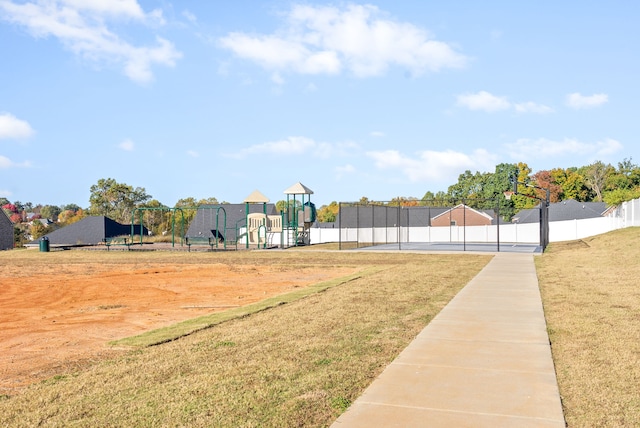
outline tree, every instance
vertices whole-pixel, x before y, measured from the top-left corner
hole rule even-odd
[[[417,206],[421,203],[420,202],[417,198],[413,197],[395,197],[390,201],[388,205],[391,206],[396,206],[401,205],[399,206],[408,207]]]
[[[458,201],[469,198],[482,198],[483,189],[488,175],[477,172],[474,174],[469,170],[466,170],[464,173],[459,175],[457,183],[448,187],[448,193],[451,198]]]
[[[518,183],[517,186],[518,195],[512,196],[513,205],[516,212],[525,209],[529,209],[535,207],[540,201],[536,199],[538,197],[535,188],[525,185],[529,183],[530,179],[531,170],[526,163],[520,162],[516,165],[516,179]]]
[[[549,189],[549,196],[550,202],[554,203],[560,201],[560,197],[562,193],[562,187],[556,183],[550,171],[546,170],[542,170],[535,173],[532,177],[535,185],[544,189]],[[546,196],[543,191],[539,191],[537,195],[538,197],[545,198]]]
[[[146,208],[137,212],[136,212],[134,220],[137,224],[141,216],[144,226],[148,228],[151,233],[155,235],[161,235],[163,232],[171,230],[172,226],[172,218],[174,214],[174,211],[165,205],[154,199],[137,208]],[[176,222],[182,222],[182,214],[177,213]],[[185,214],[185,221],[187,217]]]
[[[584,168],[585,184],[594,192],[596,201],[603,201],[603,193],[608,175],[616,170],[609,164],[605,165],[602,161],[596,161],[596,162]]]
[[[197,212],[197,208],[203,205],[217,205],[219,204],[218,200],[214,197],[210,197],[206,199],[197,200],[193,197],[186,197],[178,200],[175,205],[176,208],[181,208],[183,213],[179,215],[184,217],[184,221],[187,228],[190,223],[194,219]]]
[[[606,204],[612,206],[617,206],[623,202],[628,201],[635,199],[640,198],[640,188],[636,188],[634,189],[616,189],[612,191],[605,193],[603,199]]]
[[[51,205],[46,205],[41,208],[40,212],[42,216],[43,217],[51,220],[55,222],[58,220],[58,217],[61,212],[62,211],[60,207]]]
[[[35,240],[46,234],[50,231],[50,229],[38,220],[35,220],[31,222],[30,231],[31,236],[33,240]]]
[[[578,172],[576,167],[564,169],[560,168],[552,169],[550,172],[553,181],[561,187],[561,190],[559,196],[559,200],[573,199],[577,201],[584,202],[589,200],[590,191],[585,182],[584,176]]]
[[[81,207],[75,204],[67,204],[60,207],[62,211],[69,210],[76,212],[82,209],[81,208]]]
[[[210,197],[208,198],[202,199],[198,201],[197,206],[206,205],[219,205],[218,199],[214,197]]]
[[[337,218],[339,211],[339,205],[336,201],[332,201],[329,205],[324,205],[319,208],[317,212],[317,217],[319,222],[335,222]]]
[[[71,209],[63,210],[58,216],[58,225],[64,226],[75,223],[85,217],[84,211],[79,208],[75,211]]]
[[[148,201],[151,197],[144,188],[138,187],[134,188],[126,184],[117,182],[111,178],[106,179],[99,179],[97,184],[91,186],[90,191],[90,205],[89,212],[93,215],[103,215],[113,219],[122,223],[129,223],[134,209]]]

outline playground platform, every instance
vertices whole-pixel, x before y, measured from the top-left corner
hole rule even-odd
[[[382,427],[566,427],[564,419],[532,254],[505,253],[501,252],[476,276],[453,299],[335,422],[331,428]]]

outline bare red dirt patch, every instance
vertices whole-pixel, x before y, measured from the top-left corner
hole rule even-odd
[[[108,346],[108,342],[206,314],[248,304],[301,287],[354,272],[353,268],[306,267],[302,269],[279,266],[234,266],[223,264],[179,264],[115,265],[85,263],[48,266],[47,272],[25,273],[25,269],[17,269],[5,266],[0,269],[0,394],[10,394],[29,384],[82,365],[121,352]]]

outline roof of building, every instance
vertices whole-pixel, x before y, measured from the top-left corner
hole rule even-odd
[[[452,207],[441,207],[419,206],[404,207],[381,205],[342,205],[336,219],[336,224],[343,228],[348,227],[357,227],[361,228],[372,227],[395,227],[399,225],[403,227],[427,227],[431,225],[431,220],[436,217],[448,212],[452,210]],[[481,214],[490,217],[495,225],[495,213],[491,210],[477,210]]]
[[[274,204],[268,204],[244,203],[242,204],[229,204],[203,205],[199,207],[194,218],[191,222],[187,231],[186,236],[221,237],[227,240],[236,240],[236,226],[245,227],[247,205],[249,209],[249,213],[263,213],[266,209],[266,214],[271,215],[278,214]]]
[[[48,239],[51,245],[67,245],[71,246],[78,245],[93,245],[101,243],[106,238],[110,238],[118,236],[125,236],[131,234],[131,225],[124,225],[104,216],[91,216],[83,218],[79,221],[45,235]],[[140,229],[140,225],[134,225],[134,233],[139,235]],[[147,234],[147,229],[143,227],[143,234]]]
[[[433,219],[450,214],[453,211],[460,209],[464,209],[472,211],[492,221],[494,217],[486,212],[487,211],[480,211],[472,208],[463,204],[460,204],[447,210],[431,218]]]
[[[601,217],[607,210],[607,204],[603,202],[579,202],[573,199],[568,199],[560,202],[549,204],[549,221],[560,221],[585,219]],[[540,221],[540,211],[539,205],[531,209],[522,210],[513,217],[513,221],[520,223],[535,223]]]

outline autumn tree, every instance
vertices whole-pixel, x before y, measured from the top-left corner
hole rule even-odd
[[[390,206],[398,206],[409,207],[416,206],[420,205],[420,200],[414,197],[394,197],[389,203]]]
[[[335,222],[337,218],[339,211],[339,205],[336,201],[332,201],[329,205],[324,205],[319,208],[317,212],[317,217],[319,222]]]
[[[543,189],[549,189],[549,199],[551,203],[559,202],[562,192],[562,187],[555,182],[555,180],[550,171],[546,170],[536,172],[532,177],[532,181],[536,184],[535,185]],[[539,198],[546,198],[546,192],[540,190],[536,193]]]
[[[77,222],[85,217],[85,213],[82,209],[78,207],[77,209],[64,209],[58,216],[58,223],[60,226],[64,226],[72,224]]]

